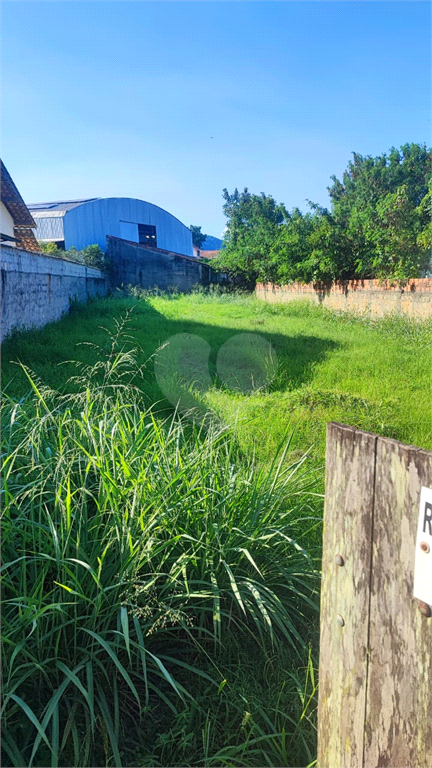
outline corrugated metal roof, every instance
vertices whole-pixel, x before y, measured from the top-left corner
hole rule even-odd
[[[101,198],[87,198],[85,199],[74,200],[64,201],[57,201],[53,202],[41,203],[30,204],[27,206],[29,210],[36,213],[38,211],[62,211],[63,213],[76,207],[82,204],[94,201]]]
[[[170,217],[177,220],[184,226],[182,222],[175,216],[159,206],[150,202],[135,198],[118,197],[106,198],[96,197],[94,198],[90,198],[65,201],[58,201],[43,203],[38,203],[30,204],[26,207],[35,214],[39,211],[61,211],[61,215],[70,210],[86,203],[101,200],[111,201],[112,200],[128,200],[134,203],[143,203],[152,206],[152,208],[157,208],[165,213],[168,213]]]

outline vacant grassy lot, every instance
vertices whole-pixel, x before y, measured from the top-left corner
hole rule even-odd
[[[42,330],[16,335],[3,346],[3,449],[5,456],[3,494],[3,765],[54,766],[307,766],[314,762],[320,536],[326,420],[337,420],[424,447],[430,448],[430,324],[391,318],[373,323],[304,305],[270,306],[247,297],[195,295],[186,297],[110,298],[73,310],[70,316]],[[186,361],[181,350],[174,364],[193,372],[192,382],[176,382],[196,417],[176,415],[155,379],[155,352],[171,338],[167,360],[178,333],[200,338]],[[248,366],[246,337],[232,347],[232,339],[245,332],[259,335],[277,354],[277,368],[270,384],[246,395],[235,388]],[[237,370],[237,379],[225,376],[218,352],[229,349],[225,370]],[[24,372],[18,360],[35,373]]]
[[[266,391],[244,396],[223,387],[201,395],[201,400],[220,414],[225,422],[236,423],[242,444],[257,451],[261,459],[270,460],[287,430],[295,429],[293,446],[302,451],[312,448],[312,455],[321,463],[324,457],[325,421],[336,420],[425,448],[431,447],[430,388],[431,364],[431,324],[396,317],[370,322],[300,303],[287,306],[268,305],[249,297],[192,295],[173,298],[156,297],[146,301],[129,298],[106,299],[76,310],[68,317],[39,331],[18,335],[3,347],[3,390],[18,400],[29,390],[28,380],[13,362],[20,360],[38,375],[45,384],[61,390],[69,378],[77,373],[76,365],[65,361],[79,360],[92,365],[100,353],[88,343],[107,349],[108,341],[104,328],[114,331],[114,324],[132,309],[127,331],[141,348],[140,363],[147,362],[140,385],[147,395],[149,403],[158,403],[160,409],[169,406],[154,377],[153,356],[156,350],[175,334],[186,333],[197,335],[210,344],[209,364],[211,375],[215,377],[217,353],[224,343],[237,334],[247,332],[257,334],[271,342],[278,359],[277,375]]]

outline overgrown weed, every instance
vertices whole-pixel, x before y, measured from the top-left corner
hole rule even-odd
[[[255,307],[258,314],[272,316],[280,316],[304,318],[311,318],[323,320],[329,325],[344,327],[357,325],[377,332],[382,336],[406,341],[421,346],[430,346],[432,342],[432,323],[430,319],[414,317],[395,311],[389,313],[381,317],[372,316],[368,311],[351,310],[347,311],[331,309],[322,305],[317,305],[307,300],[294,301],[286,304],[269,303],[257,299]]]
[[[123,765],[124,750],[150,722],[156,752],[173,766],[181,753],[166,749],[173,742],[172,727],[162,733],[168,712],[177,724],[193,712],[208,718],[206,727],[221,733],[214,702],[219,700],[228,666],[223,660],[233,636],[242,648],[254,648],[262,664],[286,644],[300,665],[311,639],[311,620],[316,614],[317,571],[303,539],[304,518],[310,514],[311,477],[304,470],[305,456],[288,462],[289,441],[285,440],[268,470],[242,454],[231,430],[209,421],[201,426],[174,415],[158,422],[136,382],[142,371],[122,321],[105,348],[106,355],[74,376],[74,393],[58,393],[25,369],[32,392],[18,404],[6,396],[3,406],[3,649],[3,766]],[[277,745],[282,737],[275,718],[269,737],[263,709],[233,747],[245,765],[254,765],[267,748],[267,736]],[[216,765],[209,729],[192,764]],[[282,731],[285,745],[288,726],[292,745],[303,727],[288,717]],[[224,703],[228,722],[238,711],[238,697]],[[197,700],[198,681],[205,682],[206,694]]]

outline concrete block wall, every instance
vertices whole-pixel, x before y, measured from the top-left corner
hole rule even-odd
[[[103,296],[107,294],[108,286],[106,276],[99,270],[77,263],[15,248],[10,246],[1,246],[1,340],[14,329],[28,329],[34,327],[40,327],[57,320],[68,311],[72,300],[83,302],[94,296]]]
[[[370,315],[378,317],[395,312],[401,312],[410,316],[422,318],[432,318],[432,278],[427,278],[409,280],[406,285],[401,287],[396,283],[390,281],[366,280],[348,281],[337,283],[327,287],[320,287],[310,284],[295,283],[284,286],[279,286],[271,284],[257,284],[255,293],[257,298],[274,303],[282,303],[307,299],[314,303],[338,310],[365,312]]]
[[[145,288],[152,288],[156,286],[163,290],[176,286],[180,292],[189,292],[195,284],[208,284],[210,277],[210,268],[202,264],[195,258],[181,255],[161,249],[155,249],[122,239],[107,235],[107,256],[112,266],[112,279],[115,286],[139,285]]]

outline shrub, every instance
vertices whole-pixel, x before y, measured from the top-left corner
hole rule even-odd
[[[109,270],[109,263],[104,252],[102,250],[99,245],[95,244],[90,245],[80,250],[73,247],[67,250],[60,249],[55,242],[38,242],[42,252],[53,257],[74,261],[85,265],[103,270]]]

